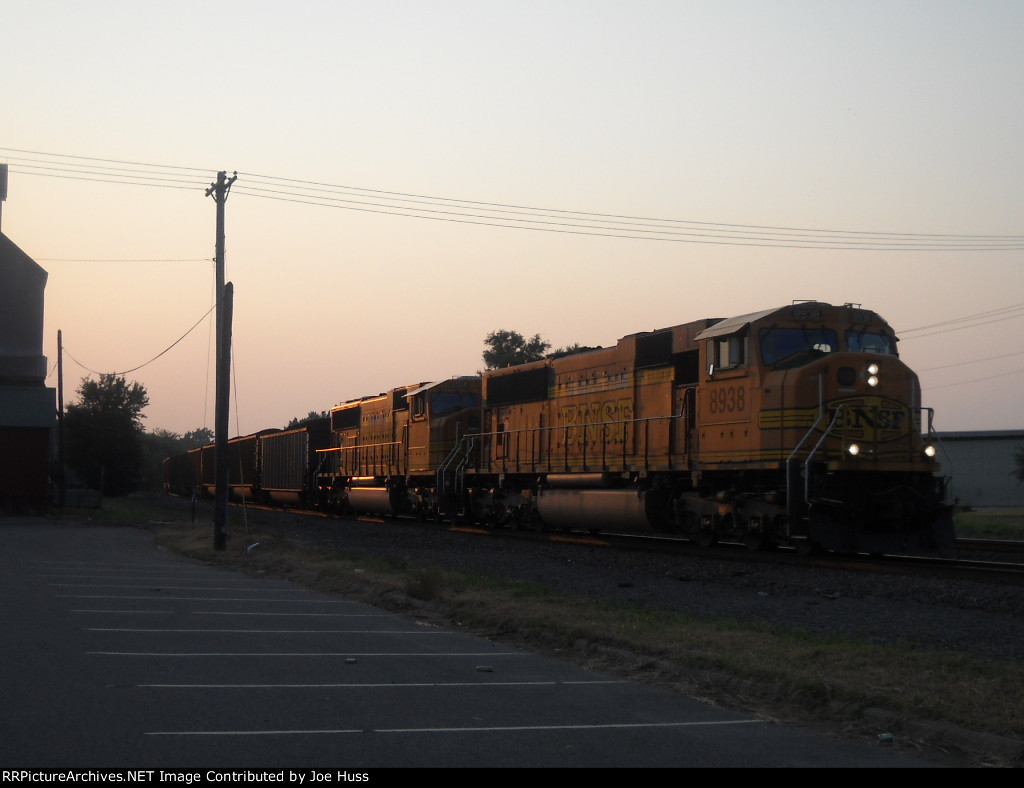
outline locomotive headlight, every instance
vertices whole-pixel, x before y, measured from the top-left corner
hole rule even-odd
[[[867,368],[868,377],[866,382],[871,387],[876,387],[879,382],[878,376],[879,370],[879,366],[874,363],[870,363]]]
[[[868,366],[867,370],[870,375],[877,375],[879,371],[879,365],[873,363]]]
[[[867,383],[870,387],[876,387],[879,381],[877,376],[868,376]]]
[[[936,450],[935,446],[929,444],[924,447],[924,453],[927,457],[932,458],[936,456]]]
[[[847,450],[850,455],[855,457],[860,453],[860,449],[859,444],[853,443],[848,446]]]

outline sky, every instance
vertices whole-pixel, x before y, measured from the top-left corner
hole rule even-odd
[[[900,354],[921,376],[924,400],[941,431],[1024,428],[1019,392],[1024,374],[1024,3],[991,1],[583,0],[313,2],[70,2],[6,0],[0,98],[0,159],[11,169],[0,229],[48,272],[43,346],[56,387],[57,331],[63,332],[65,401],[87,375],[114,371],[147,388],[146,429],[180,433],[213,425],[213,319],[216,204],[205,192],[220,171],[238,174],[226,201],[226,276],[234,287],[232,434],[246,434],[396,386],[479,372],[485,336],[498,328],[540,335],[553,345],[613,345],[619,337],[708,317],[728,317],[808,299],[859,304],[879,312],[901,336]]]

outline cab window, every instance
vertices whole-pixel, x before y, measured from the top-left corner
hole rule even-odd
[[[412,405],[411,412],[414,419],[424,418],[426,414],[426,399],[425,394],[417,394],[412,397]]]
[[[709,341],[710,360],[715,369],[729,369],[743,366],[746,362],[746,333],[715,338]]]
[[[891,355],[897,355],[894,340],[885,334],[862,331],[846,331],[847,350],[854,352],[870,352]]]
[[[442,391],[434,394],[431,398],[431,413],[434,418],[445,416],[466,409],[475,407],[479,405],[478,398],[472,393],[468,391]]]
[[[795,367],[808,363],[818,356],[838,350],[838,338],[835,330],[822,328],[787,328],[773,327],[761,329],[759,337],[761,357],[764,365],[776,367]]]

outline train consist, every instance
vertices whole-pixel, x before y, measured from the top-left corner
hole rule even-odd
[[[898,358],[896,334],[878,314],[855,305],[802,302],[727,319],[706,319],[622,338],[614,346],[433,383],[417,383],[334,406],[328,418],[291,431],[268,431],[229,442],[232,494],[254,500],[361,513],[463,519],[487,525],[675,532],[702,544],[738,540],[753,548],[771,545],[870,553],[937,550],[953,542],[952,507],[945,499],[948,479],[939,474],[931,410],[922,407],[918,376]],[[208,446],[165,461],[166,489],[174,493],[212,493],[214,448]]]

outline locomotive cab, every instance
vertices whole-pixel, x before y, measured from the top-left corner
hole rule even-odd
[[[408,441],[409,474],[435,470],[456,447],[463,435],[480,431],[481,379],[477,376],[462,376],[434,383],[425,384],[409,391],[407,395],[410,417]]]
[[[719,484],[727,478],[732,491],[753,492],[784,502],[786,516],[782,539],[801,546],[816,545],[843,552],[933,549],[952,542],[952,513],[943,501],[946,481],[938,477],[930,410],[922,409],[919,379],[898,357],[894,332],[878,314],[849,305],[838,307],[822,303],[805,303],[724,321],[704,332],[705,378],[698,417],[702,468],[718,471]]]

